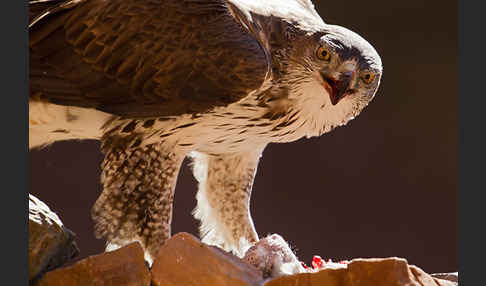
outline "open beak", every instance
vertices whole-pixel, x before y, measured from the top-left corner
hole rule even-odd
[[[330,94],[330,98],[332,105],[336,105],[339,101],[347,95],[354,92],[349,88],[352,76],[352,73],[341,74],[339,78],[336,79],[321,72],[322,77],[324,82],[324,87],[328,92]]]

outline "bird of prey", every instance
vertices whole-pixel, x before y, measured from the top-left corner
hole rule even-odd
[[[80,139],[100,139],[103,156],[101,180],[103,190],[92,209],[96,237],[106,239],[107,252],[137,240],[144,247],[146,260],[151,263],[160,245],[170,237],[174,191],[180,166],[185,157],[192,158],[194,175],[198,182],[197,203],[194,216],[201,221],[200,234],[203,242],[221,247],[241,257],[249,247],[259,240],[249,210],[249,204],[253,181],[261,153],[270,142],[291,142],[303,137],[319,136],[354,119],[375,96],[382,73],[382,62],[376,50],[361,36],[343,27],[324,23],[309,0],[37,0],[29,2],[30,72],[29,128],[30,148],[38,148],[59,140]]]

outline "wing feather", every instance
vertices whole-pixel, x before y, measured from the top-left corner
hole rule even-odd
[[[79,0],[73,1],[43,0],[44,9],[34,9],[35,4],[31,2],[31,19],[37,19],[30,27],[30,68],[31,94],[40,94],[49,101],[58,104],[91,107],[122,116],[139,117],[171,116],[186,113],[200,113],[215,107],[227,105],[243,98],[261,86],[269,69],[269,63],[263,47],[229,12],[225,0],[194,1],[190,0]],[[35,18],[35,12],[44,16]]]

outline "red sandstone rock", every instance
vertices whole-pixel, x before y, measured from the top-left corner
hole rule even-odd
[[[261,271],[239,258],[216,247],[205,245],[192,235],[185,233],[179,233],[162,245],[153,264],[151,277],[143,257],[143,251],[138,243],[133,243],[118,250],[86,258],[72,265],[49,272],[36,283],[37,286],[77,285],[112,286],[149,286],[152,281],[152,286],[196,286],[217,286],[221,285],[242,286],[258,285],[271,286],[314,286],[318,285],[331,286],[456,286],[457,283],[433,277],[416,266],[409,265],[405,259],[399,258],[367,259],[355,259],[348,263],[335,263],[318,260],[318,268],[301,268],[308,273],[281,276],[263,281]],[[274,267],[285,266],[281,269],[295,270],[292,265],[300,263],[285,245],[285,241],[278,236],[273,235],[266,238],[250,251],[246,258],[269,273],[275,271]],[[293,267],[284,267],[288,264]]]
[[[152,282],[154,286],[216,286],[229,285],[233,286],[262,285],[262,273],[252,266],[243,261],[239,258],[218,248],[201,243],[197,238],[190,234],[186,233],[178,233],[161,246],[152,266]]]
[[[64,227],[62,222],[56,214],[50,210],[48,206],[34,196],[29,193],[29,280],[31,280],[43,272],[53,269],[62,265],[69,260],[77,255],[79,251],[74,240],[75,234]]]
[[[382,259],[354,259],[348,264],[336,269],[326,268],[318,272],[312,273],[305,273],[287,276],[283,276],[267,281],[263,286],[315,286],[319,285],[334,286],[453,286],[457,284],[450,281],[434,278],[417,267],[408,264],[405,259],[397,258],[384,258]]]
[[[143,250],[137,241],[117,250],[89,257],[79,261],[72,265],[67,267],[57,269],[47,273],[38,281],[37,286],[59,286],[63,285],[76,286],[149,286],[151,280],[149,271],[145,263]]]
[[[450,273],[439,273],[431,274],[432,277],[436,278],[450,281],[458,283],[459,281],[458,276],[458,272],[454,272]]]

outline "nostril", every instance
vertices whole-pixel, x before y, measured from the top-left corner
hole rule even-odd
[[[332,87],[334,87],[336,85],[336,81],[333,79],[329,77],[324,77],[324,80]]]
[[[347,89],[345,93],[348,94],[353,94],[357,91],[354,89]]]

